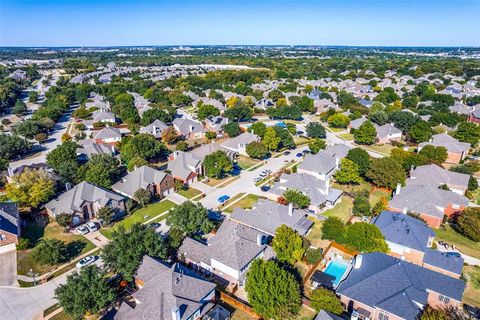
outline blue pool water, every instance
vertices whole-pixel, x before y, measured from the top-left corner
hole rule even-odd
[[[343,275],[346,271],[348,267],[348,265],[339,261],[333,260],[331,261],[330,261],[325,270],[324,273],[330,275],[335,278],[334,282],[332,283],[335,285],[339,284],[338,283],[341,279]]]

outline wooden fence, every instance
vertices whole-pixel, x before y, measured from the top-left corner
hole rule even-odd
[[[228,304],[236,309],[238,309],[246,313],[250,316],[256,319],[262,319],[260,315],[259,315],[248,305],[240,301],[234,297],[220,291],[218,291],[220,300]]]

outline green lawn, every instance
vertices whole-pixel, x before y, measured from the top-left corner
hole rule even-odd
[[[347,133],[343,134],[340,134],[339,137],[346,140],[350,141],[354,139],[354,138],[353,134]]]
[[[67,261],[69,261],[80,255],[85,253],[95,248],[95,245],[80,235],[75,235],[70,232],[65,233],[62,228],[55,222],[49,222],[45,227],[32,221],[27,220],[26,225],[22,230],[22,237],[29,239],[30,243],[34,244],[42,238],[51,239],[58,239],[67,243]],[[21,275],[27,275],[27,274],[31,268],[35,273],[43,274],[51,271],[57,268],[58,266],[41,265],[36,262],[30,250],[17,251],[17,272]]]
[[[329,128],[331,131],[336,133],[339,132],[346,130],[348,128],[339,128],[329,127]]]
[[[316,316],[317,312],[303,305],[302,304],[300,311],[300,312],[295,319],[298,320],[313,320]]]
[[[465,266],[463,272],[463,273],[467,275],[468,280],[464,294],[463,298],[463,302],[473,306],[480,307],[480,266]]]
[[[368,149],[369,149],[379,153],[382,154],[389,156],[392,150],[396,148],[396,147],[393,146],[388,144],[383,144],[385,145],[374,145],[366,147],[363,148]]]
[[[391,194],[388,192],[382,189],[375,188],[370,192],[369,199],[370,204],[372,207],[379,202],[382,197],[384,197],[388,200],[390,200]]]
[[[223,186],[227,185],[233,182],[238,179],[239,179],[240,176],[236,176],[232,177],[233,176],[228,176],[226,177],[221,179],[209,178],[208,182],[203,182],[206,184],[212,187],[215,187],[222,183],[223,183],[228,180],[229,180],[228,182],[222,185]]]
[[[254,204],[258,202],[259,196],[257,195],[252,194],[248,194],[247,196],[233,204],[231,206],[224,210],[224,212],[226,212],[230,213],[236,208],[251,209]]]
[[[197,196],[202,193],[200,190],[191,187],[187,188],[189,189],[183,190],[184,189],[177,191],[177,193],[186,198],[189,199],[193,198]]]
[[[243,155],[240,155],[236,160],[236,161],[240,167],[244,170],[246,170],[262,162],[262,160],[256,159],[251,158]]]
[[[356,185],[346,184],[340,184],[336,182],[333,183],[332,187],[338,189],[348,192],[352,193],[356,193],[364,191],[369,192],[370,192],[371,186],[367,181],[361,180],[363,181]]]
[[[444,224],[446,230],[440,229],[435,230],[436,236],[438,240],[442,240],[447,243],[456,247],[463,253],[480,259],[480,242],[476,242],[469,239],[453,229],[450,225]]]
[[[296,146],[308,144],[312,139],[304,137],[294,136],[294,138],[293,139]]]
[[[311,245],[317,248],[326,248],[328,245],[329,240],[322,240],[322,227],[323,223],[322,221],[312,217],[308,217],[308,219],[309,219],[314,222],[314,223],[307,236],[307,239],[310,241]]]
[[[143,208],[139,209],[135,211],[130,215],[126,217],[122,220],[114,224],[114,226],[109,228],[103,228],[99,231],[107,238],[111,239],[111,234],[121,226],[124,226],[128,231],[134,223],[142,223],[166,211],[171,209],[177,205],[169,200],[163,200],[163,201],[151,204]]]
[[[336,217],[343,221],[345,223],[350,219],[352,215],[353,201],[352,199],[346,196],[342,196],[340,202],[336,204],[333,208],[329,209],[322,213],[322,215],[329,217]]]

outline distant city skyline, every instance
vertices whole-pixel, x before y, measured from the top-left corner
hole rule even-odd
[[[307,0],[289,1],[285,0],[231,1],[210,0],[206,1],[84,0],[61,1],[57,0],[1,0],[0,5],[0,46],[139,46],[172,45],[312,45],[335,46],[414,46],[480,47],[480,0],[425,0],[421,1],[407,0],[339,0],[317,1]]]

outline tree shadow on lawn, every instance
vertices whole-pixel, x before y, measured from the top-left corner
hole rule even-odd
[[[76,240],[71,242],[67,243],[65,251],[65,262],[67,262],[73,259],[79,255],[80,255],[83,250],[87,245],[87,242],[86,242],[82,240]]]

